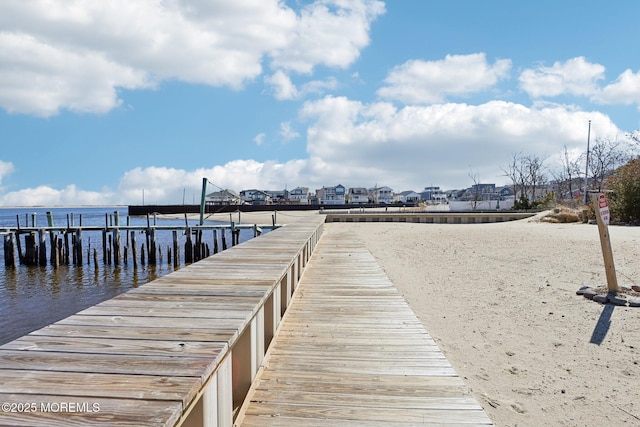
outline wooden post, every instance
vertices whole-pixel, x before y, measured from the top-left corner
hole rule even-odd
[[[226,231],[223,227],[223,229],[221,229],[221,233],[222,249],[223,251],[227,249],[226,236]]]
[[[107,265],[107,230],[106,228],[102,230],[102,240],[103,258],[103,264]]]
[[[185,263],[189,264],[193,262],[193,254],[192,233],[192,229],[187,227],[186,232],[185,253]]]
[[[97,271],[99,267],[98,266],[98,258],[97,251],[94,247],[93,256],[94,266],[96,271]]]
[[[82,229],[78,228],[76,232],[76,243],[75,241],[77,255],[77,259],[78,265],[82,265],[83,261],[83,255],[82,234]]]
[[[137,268],[138,264],[137,254],[136,239],[136,234],[135,230],[130,232],[131,239],[132,255],[134,268]]]
[[[148,231],[149,235],[149,244],[147,248],[148,256],[148,261],[150,265],[155,265],[157,261],[156,258],[156,247],[157,249],[156,240],[156,229],[151,227]]]
[[[32,231],[31,233],[25,235],[25,265],[37,265],[37,252],[36,239],[35,235]]]
[[[609,219],[609,206],[604,194],[599,194],[598,198],[594,200],[594,209],[595,211],[603,256],[608,287],[609,291],[615,292],[619,290],[618,286],[613,257],[608,229]]]
[[[65,265],[69,265],[69,246],[68,235],[68,231],[65,231],[64,234],[64,263]]]
[[[44,229],[40,229],[38,232],[39,242],[39,252],[38,250],[39,256],[38,262],[40,266],[45,266],[47,262],[46,255],[46,234]]]
[[[118,228],[115,228],[112,232],[113,236],[114,248],[113,257],[115,266],[120,264],[121,256],[121,238],[120,233]],[[116,223],[118,222],[118,218],[117,215],[116,216]],[[118,211],[115,211],[116,215]]]
[[[13,238],[13,234],[9,233],[4,235],[4,251],[5,267],[16,268],[14,248]]]
[[[177,230],[173,230],[173,255],[174,253],[173,260],[173,264],[174,268],[177,268],[179,264],[179,243],[178,232]]]
[[[59,262],[57,250],[57,236],[54,231],[49,231],[50,245],[50,263],[54,268],[58,268]]]
[[[213,229],[213,252],[214,254],[218,253],[218,244],[217,229]]]

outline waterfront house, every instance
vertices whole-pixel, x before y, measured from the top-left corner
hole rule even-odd
[[[369,193],[367,189],[362,187],[353,187],[348,189],[347,202],[351,204],[365,204],[370,202]]]
[[[421,199],[421,195],[417,192],[410,190],[406,190],[408,191],[403,191],[394,195],[394,202],[404,204],[414,204],[418,203]]]
[[[310,203],[310,196],[308,187],[297,187],[289,192],[289,198],[291,203],[298,204],[303,204],[305,205]]]
[[[205,199],[207,203],[218,205],[226,205],[239,204],[241,199],[239,195],[235,191],[227,189],[218,191],[207,194]]]
[[[261,190],[253,189],[247,190],[242,190],[239,195],[243,203],[250,204],[258,205],[271,204],[271,199],[270,195],[266,192]]]
[[[385,186],[381,187],[374,187],[369,189],[369,194],[371,199],[373,203],[386,204],[392,204],[394,195],[393,196],[393,191],[390,187]]]
[[[319,204],[334,205],[341,205],[345,204],[345,187],[339,184],[339,185],[332,187],[324,187],[316,190],[316,196]]]

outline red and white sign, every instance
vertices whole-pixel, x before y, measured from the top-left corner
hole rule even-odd
[[[608,201],[606,199],[604,194],[600,194],[598,199],[599,211],[601,219],[604,225],[609,225],[610,219],[610,214]]]

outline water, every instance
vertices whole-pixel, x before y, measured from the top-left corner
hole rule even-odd
[[[172,231],[157,230],[157,243],[163,254],[163,260],[154,266],[140,264],[134,268],[129,249],[129,263],[117,266],[102,264],[102,232],[83,231],[83,266],[61,265],[57,268],[50,266],[17,266],[15,270],[4,266],[4,248],[0,245],[0,321],[0,345],[108,299],[174,271],[173,264],[169,265],[166,256],[166,248],[172,245]],[[36,226],[47,226],[46,211],[52,212],[55,226],[66,227],[72,216],[74,226],[103,226],[114,218],[114,212],[118,211],[121,225],[126,225],[127,209],[122,207],[102,207],[98,208],[0,208],[0,229],[17,226],[16,214],[22,227],[30,225],[35,212]],[[158,218],[157,225],[185,226],[185,219]],[[147,217],[130,217],[130,225],[147,226]],[[213,253],[213,233],[205,230],[203,239]],[[92,254],[97,249],[99,262],[96,269],[91,258],[86,255],[89,246]],[[241,230],[240,242],[253,238],[253,230]],[[137,239],[138,249],[145,239],[142,233]],[[184,254],[181,250],[180,259],[182,264],[177,268],[184,267]],[[206,222],[207,225],[228,225],[228,223]],[[125,245],[126,237],[122,231],[122,244]],[[180,245],[182,249],[185,237],[181,236]],[[197,221],[190,221],[189,225],[196,225]],[[231,239],[228,234],[227,241],[230,246]],[[49,252],[49,241],[47,237],[47,252]]]

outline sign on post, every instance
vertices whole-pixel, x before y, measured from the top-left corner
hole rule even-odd
[[[618,287],[617,280],[613,258],[608,230],[608,226],[610,221],[610,214],[608,202],[604,194],[599,194],[598,198],[594,201],[594,206],[600,238],[601,246],[604,260],[607,283],[609,291],[618,291]]]
[[[610,221],[610,216],[609,205],[607,200],[604,194],[599,194],[598,200],[598,204],[600,216],[604,225],[608,226]]]

